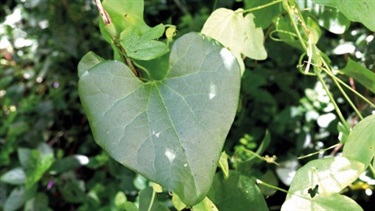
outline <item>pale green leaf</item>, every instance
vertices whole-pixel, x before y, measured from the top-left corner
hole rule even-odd
[[[134,76],[126,65],[116,61],[107,61],[96,66],[82,75],[79,82],[79,92],[82,103],[88,117],[96,142],[107,151],[116,160],[125,166],[143,175],[151,180],[176,193],[184,203],[191,206],[202,200],[209,190],[221,151],[224,142],[234,118],[237,109],[240,83],[240,70],[235,58],[227,49],[223,48],[208,38],[196,33],[190,33],[176,40],[170,54],[168,75],[162,80],[144,83]]]
[[[329,194],[318,194],[313,198],[307,198],[296,195],[291,196],[291,198],[287,199],[281,208],[281,211],[300,210],[338,210],[336,211],[342,210],[359,211],[363,210],[354,200],[346,196],[337,193]]]
[[[349,135],[343,149],[343,156],[362,162],[366,167],[370,164],[371,160],[375,157],[375,115],[370,115],[364,119],[359,122],[353,129]]]
[[[14,211],[18,209],[23,206],[26,200],[25,194],[25,190],[23,187],[14,188],[6,200],[3,209],[4,207],[4,211]]]
[[[16,168],[7,172],[0,177],[0,181],[6,183],[15,185],[24,184],[26,179],[26,176],[24,170],[21,168]]]
[[[344,74],[350,77],[352,77],[363,85],[367,88],[374,93],[375,93],[375,73],[369,70],[363,66],[359,63],[349,58],[347,64],[345,68],[341,70]]]
[[[205,197],[201,202],[197,204],[192,207],[192,211],[218,211],[218,209],[215,205],[209,198]]]
[[[166,43],[160,41],[154,40],[155,32],[148,32],[148,31],[144,33],[138,32],[134,30],[128,31],[129,30],[121,32],[120,40],[122,44],[126,51],[128,57],[139,60],[151,60],[159,57],[167,53],[169,50]],[[152,28],[151,31],[155,31]],[[162,32],[161,34],[163,34],[163,30]]]
[[[323,196],[335,197],[334,193],[338,193],[343,189],[350,184],[355,181],[364,170],[365,166],[361,162],[343,157],[330,157],[311,161],[299,169],[294,177],[289,189],[286,199],[282,207],[282,210],[289,210],[293,205],[297,208],[308,208],[309,210],[313,208],[327,208],[326,202],[331,199],[322,199]],[[346,201],[347,200],[337,196],[339,201],[340,200]],[[349,206],[351,202],[345,202]],[[328,207],[332,205],[332,203],[328,203]]]
[[[219,161],[219,166],[223,172],[225,178],[228,178],[229,176],[229,167],[228,160],[229,156],[227,155],[225,151],[223,151],[220,156]]]
[[[336,208],[333,203],[332,199],[336,199],[340,201],[348,207],[358,207],[358,204],[352,202],[343,196],[339,195],[335,195],[358,178],[360,174],[364,171],[365,167],[361,162],[343,157],[330,157],[311,161],[299,169],[294,177],[289,189],[286,199],[282,207],[282,210],[290,210],[292,207],[296,209],[306,209],[310,210],[321,209]]]
[[[175,208],[180,211],[181,210],[185,209],[186,207],[186,206],[181,200],[175,193],[172,193],[172,203],[174,207]]]
[[[373,13],[374,15],[375,7],[375,1],[373,0],[358,0],[354,1],[342,0],[313,0],[314,3],[332,7],[336,8],[342,12],[349,20],[357,22],[361,22],[363,24],[368,28],[373,31],[375,31],[375,19]]]
[[[253,14],[248,14],[243,16],[242,10],[235,11],[223,8],[221,8],[214,11],[207,20],[203,26],[202,33],[217,40],[223,45],[228,48],[236,55],[242,54],[250,58],[258,60],[263,60],[267,58],[267,53],[263,45],[263,37],[264,37],[262,29],[256,27],[253,20],[254,18]]]

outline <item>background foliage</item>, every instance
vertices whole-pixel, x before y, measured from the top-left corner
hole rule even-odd
[[[99,34],[97,9],[91,0],[66,1],[41,0],[27,1],[5,0],[0,5],[0,63],[0,176],[0,207],[5,210],[15,210],[23,207],[27,210],[89,210],[101,210],[120,209],[123,201],[139,202],[138,193],[147,194],[148,180],[122,167],[114,161],[95,144],[78,98],[77,87],[77,64],[82,55],[91,50],[108,59],[112,57],[111,50]],[[310,160],[330,154],[335,155],[342,150],[338,147],[325,154],[321,153],[305,159],[296,159],[301,156],[337,144],[337,127],[338,120],[328,99],[316,78],[301,75],[296,68],[301,51],[286,44],[270,39],[272,16],[281,13],[277,5],[255,12],[255,23],[263,28],[268,59],[264,61],[245,60],[246,68],[242,80],[240,103],[237,116],[225,143],[224,150],[231,157],[231,166],[238,160],[254,162],[251,169],[245,168],[243,172],[250,171],[269,183],[286,189],[292,180],[288,175],[295,173],[296,169]],[[225,7],[234,9],[256,7],[256,1],[244,1],[150,0],[145,2],[145,19],[150,26],[161,23],[177,25],[178,37],[189,31],[200,31],[205,21],[215,8]],[[357,23],[351,23],[344,18],[340,21],[347,31],[339,35],[333,30],[323,30],[318,45],[330,58],[335,67],[343,68],[349,56],[373,71],[375,67],[375,48],[374,33]],[[356,200],[365,209],[370,207],[370,201],[375,199],[373,193],[375,181],[364,175],[345,190],[344,194]],[[278,165],[251,158],[260,145],[267,129],[270,134],[271,140],[262,155],[276,156]],[[326,79],[345,116],[354,125],[358,119],[331,81]],[[278,210],[285,199],[285,193],[262,188],[269,209]],[[371,114],[371,107],[351,95],[364,116]],[[348,82],[373,102],[375,96],[359,84],[352,81]],[[168,191],[158,195],[162,207],[172,207]],[[310,17],[323,17],[322,11],[308,10]],[[240,176],[230,179],[242,181]],[[309,3],[301,3],[305,7],[310,7]],[[327,21],[332,16],[327,14]]]

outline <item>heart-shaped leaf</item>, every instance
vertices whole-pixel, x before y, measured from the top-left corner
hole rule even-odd
[[[160,184],[176,193],[184,203],[191,206],[202,200],[210,188],[222,147],[235,115],[237,107],[240,85],[240,69],[235,57],[226,49],[216,44],[212,40],[197,33],[190,33],[176,40],[170,52],[169,65],[169,71],[164,79],[156,81],[149,81],[144,83],[134,76],[128,67],[119,61],[106,61],[94,66],[80,77],[79,86],[79,94],[90,123],[95,140],[104,149],[116,160],[125,166]]]

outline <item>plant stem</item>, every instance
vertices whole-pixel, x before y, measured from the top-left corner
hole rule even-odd
[[[103,7],[100,0],[94,0],[100,15],[104,23],[107,25],[112,23],[111,19],[107,12]]]
[[[154,189],[152,187],[153,193],[152,191],[152,195],[149,206],[147,210],[147,211],[151,211],[152,209],[153,204],[155,199],[156,193]]]
[[[347,123],[341,112],[341,111],[338,106],[332,95],[329,90],[327,86],[322,77],[321,73],[317,72],[317,75],[318,79],[322,85],[326,93],[334,107],[338,116],[339,116],[340,120],[345,127],[346,127],[347,131],[350,131],[350,128]]]
[[[271,6],[278,3],[282,2],[282,0],[277,0],[272,2],[256,7],[241,11],[243,12],[241,13],[247,13],[255,11],[261,9]]]
[[[260,184],[269,188],[270,188],[283,192],[288,194],[288,191],[284,189],[277,187],[262,181],[263,180],[256,179],[256,183],[259,184]]]
[[[312,156],[316,154],[318,154],[322,152],[324,152],[328,150],[336,147],[340,145],[342,143],[337,143],[339,144],[336,144],[327,148],[320,150],[316,152],[311,153],[303,156],[298,157],[297,159],[302,159]]]

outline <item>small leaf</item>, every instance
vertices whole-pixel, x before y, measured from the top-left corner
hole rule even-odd
[[[238,57],[241,53],[247,57],[258,60],[262,60],[266,59],[267,55],[266,51],[263,45],[263,32],[261,28],[256,28],[253,20],[255,15],[249,14],[243,16],[242,10],[233,11],[228,9],[221,8],[214,11],[207,20],[203,26],[202,33],[206,35],[215,39],[228,48]]]
[[[23,206],[26,200],[25,195],[25,189],[21,187],[19,187],[12,190],[12,191],[5,202],[4,207],[4,211],[13,211],[18,209]]]
[[[192,211],[218,211],[217,207],[215,205],[209,198],[205,197],[201,202],[197,204],[192,207]]]
[[[125,205],[127,201],[126,194],[125,196],[124,192],[120,191],[115,195],[114,203],[116,207],[117,208],[121,210],[121,209],[125,208]]]
[[[362,65],[357,62],[356,62],[349,58],[348,61],[348,62],[345,68],[341,70],[344,74],[350,77],[352,77],[363,85],[367,88],[374,93],[375,93],[375,73],[362,66]]]
[[[139,211],[167,211],[168,209],[160,204],[157,199],[156,193],[154,191],[152,187],[147,187],[147,188],[141,191],[139,195]]]
[[[169,50],[166,43],[159,41],[155,40],[163,35],[164,31],[164,26],[161,24],[152,28],[151,28],[146,31],[142,32],[134,30],[126,30],[121,33],[120,37],[120,41],[124,47],[128,56],[134,59],[141,60],[151,60],[160,57],[168,52]]]
[[[7,172],[1,176],[0,181],[4,182],[5,183],[16,185],[24,184],[26,179],[26,176],[24,170],[21,168],[16,168]]]
[[[229,156],[224,152],[226,151],[223,151],[220,156],[219,161],[219,166],[223,172],[225,178],[228,178],[229,176],[229,169],[228,160]]]
[[[375,20],[373,15],[372,15],[375,10],[375,1],[373,0],[358,0],[354,1],[340,0],[313,0],[314,3],[332,7],[336,8],[342,12],[349,20],[353,21],[360,22],[366,26],[368,28],[373,31],[375,31]]]
[[[360,121],[355,127],[354,127],[349,135],[347,140],[344,146],[343,152],[343,156],[356,160],[361,162],[367,167],[375,156],[375,115],[371,115]]]
[[[181,210],[185,209],[186,207],[186,206],[181,200],[175,193],[172,193],[172,201],[173,205],[176,209],[180,211]]]
[[[48,208],[48,198],[46,194],[42,193],[37,193],[33,198],[27,201],[25,205],[24,210],[31,211],[52,210]]]

